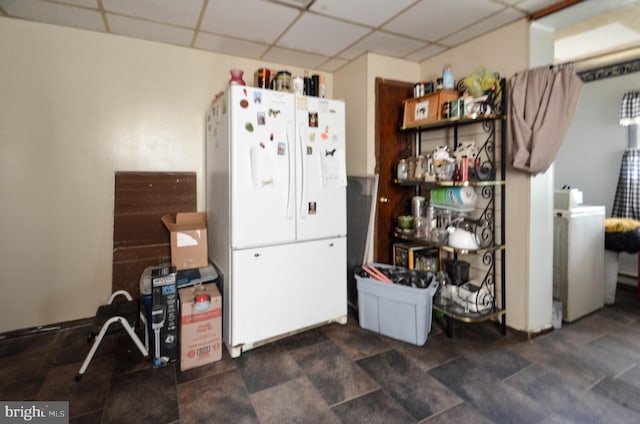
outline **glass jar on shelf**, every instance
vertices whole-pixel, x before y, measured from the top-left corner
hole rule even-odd
[[[426,160],[424,156],[423,155],[419,155],[416,161],[415,171],[414,176],[415,181],[420,181],[424,180],[425,173],[426,167]]]
[[[438,288],[435,297],[436,304],[443,307],[447,307],[452,306],[453,302],[452,297],[452,284],[450,279],[446,272],[442,271],[438,271],[436,275],[436,280],[438,284]]]
[[[398,180],[407,180],[408,178],[408,164],[407,160],[403,158],[399,162],[397,166],[397,176]]]
[[[429,233],[426,217],[420,216],[415,216],[413,223],[413,233],[414,237],[427,240]]]
[[[408,179],[413,180],[415,175],[416,170],[417,158],[413,157],[406,159],[407,160],[408,168],[407,172],[408,174]]]

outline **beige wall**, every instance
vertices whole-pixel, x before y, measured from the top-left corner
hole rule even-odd
[[[0,56],[2,60],[2,75],[0,79],[0,187],[3,218],[0,222],[0,264],[2,269],[0,311],[0,332],[55,323],[93,316],[99,304],[104,303],[111,291],[113,216],[113,179],[115,171],[192,171],[198,174],[198,208],[204,209],[203,162],[203,118],[205,110],[216,92],[224,89],[230,77],[228,69],[237,67],[245,70],[245,81],[252,81],[253,71],[262,65],[279,69],[278,65],[111,35],[4,18],[0,18]],[[332,94],[333,76],[327,75],[328,96]],[[302,75],[302,69],[287,67],[293,74]]]
[[[419,76],[420,68],[418,64],[411,62],[374,54],[369,54],[368,72],[367,103],[367,144],[372,147],[367,151],[366,161],[368,173],[374,173],[376,164],[375,159],[375,82],[376,78],[381,78],[401,81],[414,82],[419,80]]]
[[[336,97],[345,98],[347,106],[347,138],[348,142],[347,159],[347,172],[351,175],[372,175],[375,171],[375,82],[376,78],[413,82],[418,80],[420,67],[416,63],[375,54],[367,53],[337,71],[334,76],[334,88]]]
[[[334,76],[334,86],[335,96],[345,100],[346,117],[347,121],[346,130],[346,167],[348,175],[367,175],[366,159],[369,146],[367,142],[367,103],[366,99],[367,87],[367,55],[362,55],[336,72]]]

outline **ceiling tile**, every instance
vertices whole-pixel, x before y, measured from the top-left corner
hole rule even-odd
[[[322,14],[374,27],[379,26],[416,1],[414,0],[396,0],[392,1],[384,0],[316,0],[311,6],[309,10]]]
[[[68,4],[98,9],[98,5],[97,0],[65,0],[61,2]]]
[[[137,17],[159,22],[167,23],[189,27],[195,27],[203,5],[203,0],[182,0],[178,1],[170,0],[102,0],[105,11],[124,14],[133,17]]]
[[[318,66],[317,69],[329,72],[333,72],[348,63],[348,61],[346,60],[334,58]]]
[[[328,57],[324,56],[295,51],[277,47],[274,47],[267,52],[262,58],[267,61],[286,64],[294,66],[309,68],[315,68],[328,59]]]
[[[192,41],[194,31],[167,25],[160,24],[111,14],[107,14],[107,20],[112,33],[141,39],[185,46],[190,46]]]
[[[428,41],[436,41],[492,14],[497,12],[505,7],[489,0],[465,0],[463,10],[458,2],[449,0],[433,0],[427,1],[423,0],[387,24],[382,27],[390,31]]]
[[[268,45],[242,40],[200,32],[197,37],[195,47],[215,52],[231,55],[238,55],[241,51],[243,57],[256,58],[260,58],[267,49]]]
[[[0,7],[10,16],[33,20],[39,22],[105,32],[105,27],[99,12],[77,7],[35,0],[0,0]]]
[[[425,60],[447,49],[445,47],[434,44],[432,44],[423,49],[417,51],[406,56],[405,59],[410,60],[416,61],[420,61]]]
[[[274,3],[260,0],[243,0],[241,8],[236,0],[210,0],[201,24],[201,29],[208,32],[256,41],[269,44],[273,43],[300,14],[298,10]]]
[[[461,44],[474,38],[477,36],[490,32],[507,24],[515,21],[525,16],[524,13],[518,11],[510,8],[507,8],[497,13],[454,34],[439,41],[439,43],[449,46],[453,46]]]
[[[425,46],[426,43],[379,31],[376,31],[338,55],[350,60],[366,52],[371,52],[396,57],[403,57],[408,54]]]
[[[311,14],[305,14],[289,29],[277,43],[278,46],[288,48],[307,51],[328,56],[333,56],[340,52],[366,34],[372,30],[365,27],[347,23],[323,16]]]

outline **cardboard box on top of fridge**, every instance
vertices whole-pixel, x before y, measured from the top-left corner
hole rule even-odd
[[[179,293],[181,309],[180,342],[180,367],[182,371],[195,367],[220,360],[222,356],[222,301],[220,293],[216,285],[212,283],[179,289]]]
[[[171,245],[171,263],[178,270],[190,269],[206,267],[208,263],[207,238],[207,224],[206,213],[202,212],[185,212],[181,213],[177,213],[174,221],[170,215],[164,215],[161,219],[164,224],[170,233]]]

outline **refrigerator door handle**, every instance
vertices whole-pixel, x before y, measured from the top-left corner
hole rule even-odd
[[[293,174],[293,170],[295,157],[292,156],[291,147],[291,143],[292,139],[291,135],[294,131],[292,122],[288,122],[286,126],[286,136],[287,140],[286,145],[286,149],[288,169],[287,177],[288,185],[287,199],[286,206],[286,216],[288,219],[292,219],[294,214],[295,203],[294,199],[295,192],[294,194],[295,180]]]
[[[300,217],[304,219],[307,215],[307,211],[304,206],[307,200],[307,186],[306,188],[307,180],[307,165],[306,160],[307,157],[306,150],[304,147],[303,134],[307,135],[306,134],[305,127],[303,124],[299,125],[298,137],[300,156],[301,173],[300,194]]]

